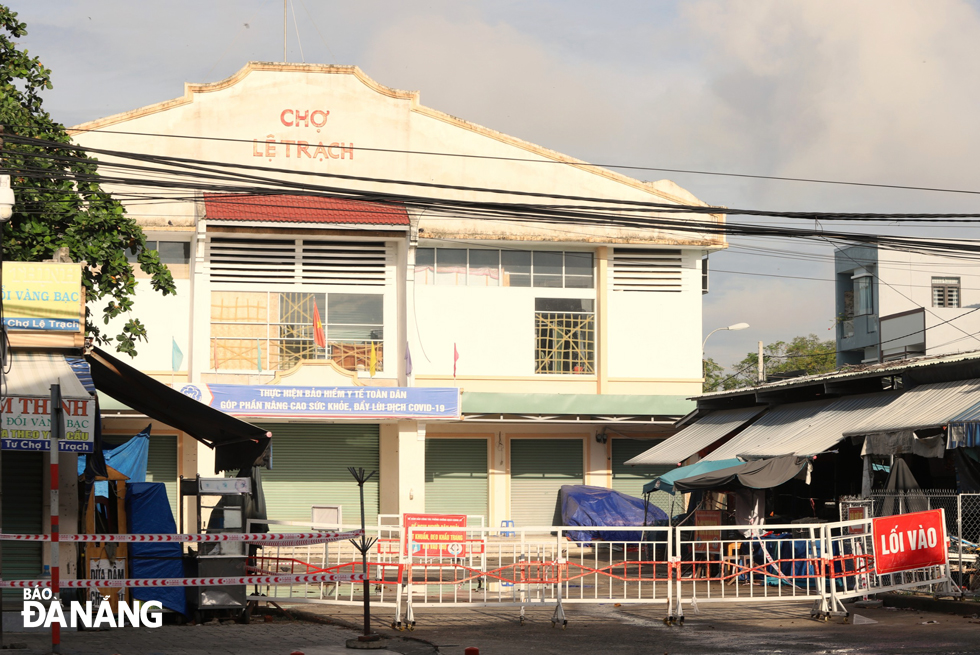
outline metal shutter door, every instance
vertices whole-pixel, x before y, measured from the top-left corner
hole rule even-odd
[[[155,435],[151,434],[149,439],[146,481],[165,484],[167,494],[175,521],[177,517],[177,481],[178,477],[177,456],[177,435]],[[103,435],[104,443],[109,446],[119,446],[134,437],[122,437],[115,435]]]
[[[553,526],[559,488],[566,484],[583,484],[583,441],[559,439],[516,439],[511,441],[511,517],[517,527],[532,526]]]
[[[425,511],[431,513],[479,515],[483,517],[485,526],[488,515],[488,460],[486,439],[430,439],[425,440]],[[474,517],[467,525],[478,525]]]
[[[614,438],[612,442],[612,488],[623,493],[637,497],[642,497],[642,486],[656,477],[677,467],[669,465],[646,465],[626,466],[625,462],[657,445],[661,440],[647,440]],[[671,501],[674,500],[674,509],[678,510],[684,507],[674,497],[664,492],[658,491],[651,494],[650,499],[651,504],[658,506],[670,515],[671,511]]]
[[[42,534],[42,486],[43,467],[47,461],[47,456],[36,452],[4,451],[2,455],[2,529],[3,533]],[[16,543],[7,541],[2,546],[2,579],[38,579],[42,571],[42,545],[38,543]],[[3,590],[3,605],[9,609],[21,609],[22,590]]]
[[[359,487],[346,467],[363,467],[367,472],[379,470],[379,425],[359,424],[261,424],[262,428],[272,432],[272,470],[262,470],[262,480],[269,520],[311,521],[311,505],[341,505],[344,524],[360,524]],[[364,485],[366,525],[376,524],[379,505],[378,473]]]

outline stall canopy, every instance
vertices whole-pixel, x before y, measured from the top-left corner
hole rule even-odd
[[[707,457],[711,459],[723,459],[737,456],[747,460],[791,454],[803,456],[819,454],[833,448],[844,436],[844,431],[882,409],[887,407],[901,397],[900,392],[892,391],[849,396],[829,401],[825,400],[791,404],[778,407]]]
[[[968,424],[977,420],[968,418],[980,399],[980,378],[958,381],[919,385],[903,393],[898,399],[851,426],[844,432],[844,436],[862,436],[866,438],[865,451],[883,454],[894,454],[909,452],[933,457],[943,455],[939,448],[926,441],[937,441],[928,431],[948,425]],[[950,438],[952,442],[954,430],[950,429]],[[869,449],[869,444],[875,446]]]
[[[947,449],[962,447],[975,447],[980,446],[980,401],[966,410],[951,418],[949,422]]]
[[[765,406],[752,406],[754,407],[715,411],[708,414],[647,451],[627,461],[626,465],[675,465],[706,448],[746,424],[765,410]]]
[[[264,453],[270,443],[271,433],[207,406],[159,382],[97,348],[86,355],[96,388],[133,409],[184,432],[215,450],[215,474],[227,470],[248,469]]]
[[[735,484],[753,489],[765,489],[778,486],[796,477],[804,475],[808,472],[809,458],[787,455],[769,459],[752,461],[729,467],[674,481],[674,488],[679,491],[687,492],[699,489],[714,489]]]
[[[85,387],[64,355],[58,354],[21,352],[17,351],[10,356],[10,369],[5,376],[4,396],[49,397],[51,384],[60,383],[62,399],[82,399],[91,400],[92,396]]]
[[[703,460],[691,465],[674,469],[652,481],[645,484],[643,488],[643,493],[651,493],[658,490],[673,494],[675,481],[722,469],[740,465],[742,460],[734,458],[726,460]]]

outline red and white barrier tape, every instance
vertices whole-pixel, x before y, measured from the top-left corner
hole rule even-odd
[[[365,579],[365,573],[323,573],[296,575],[224,577],[124,579],[108,580],[62,580],[59,584],[59,588],[98,588],[121,587],[185,587],[241,585],[272,585],[329,582],[359,582]],[[51,580],[9,580],[0,582],[0,588],[51,588]]]
[[[116,543],[185,542],[197,543],[206,542],[244,542],[268,545],[281,545],[290,546],[319,544],[345,540],[360,537],[363,533],[360,529],[346,532],[278,533],[232,533],[210,534],[60,534],[59,542]],[[50,534],[0,534],[0,541],[45,542],[50,541]]]

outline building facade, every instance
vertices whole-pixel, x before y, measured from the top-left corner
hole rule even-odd
[[[980,267],[965,257],[935,255],[916,252],[914,242],[910,242],[910,250],[883,249],[872,246],[855,246],[835,251],[835,271],[838,365],[881,362],[921,355],[941,355],[975,350],[980,347],[980,316],[975,312],[977,283],[980,278]]]
[[[660,228],[574,225],[345,198],[326,192],[290,194],[290,186],[315,184],[382,193],[417,193],[465,208],[480,202],[538,203],[559,207],[571,196],[664,205],[656,215],[694,223],[686,214],[670,214],[669,205],[706,205],[668,180],[647,184],[422,106],[418,94],[382,87],[355,67],[252,63],[226,81],[186,87],[184,97],[73,127],[77,143],[100,150],[102,162],[123,161],[109,151],[149,153],[235,167],[279,184],[274,195],[201,190],[156,202],[123,199],[177,279],[177,296],[161,296],[144,284],[138,288],[135,313],[149,328],[149,344],[141,344],[135,363],[141,370],[273,432],[272,468],[262,475],[271,519],[310,520],[312,505],[342,505],[346,523],[356,516],[357,488],[346,469],[351,465],[381,472],[367,486],[368,517],[415,512],[465,513],[487,524],[551,525],[558,486],[585,483],[639,494],[643,481],[658,470],[627,467],[623,463],[672,433],[672,422],[689,411],[702,383],[700,343],[704,259],[726,242],[717,234]],[[155,424],[150,476],[159,468],[158,479],[213,474],[213,455],[187,436]],[[105,432],[121,436],[135,434],[147,422],[108,398],[102,401]],[[338,394],[356,402],[292,402],[301,394]],[[700,214],[697,221],[723,222],[722,214]]]

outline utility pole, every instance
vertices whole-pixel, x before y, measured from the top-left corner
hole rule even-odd
[[[763,341],[758,341],[758,359],[757,363],[758,373],[758,383],[761,384],[765,382],[764,362],[763,351]]]

